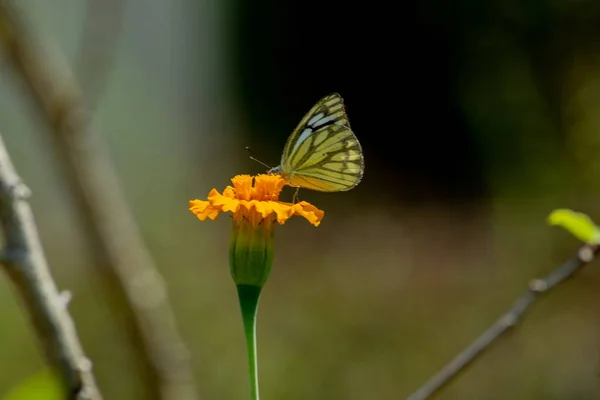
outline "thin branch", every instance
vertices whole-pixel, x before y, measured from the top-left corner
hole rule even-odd
[[[138,352],[144,367],[143,371],[150,398],[173,400],[190,400],[199,398],[194,385],[188,350],[177,331],[174,315],[170,308],[165,284],[142,240],[140,233],[129,209],[105,144],[98,130],[93,126],[91,114],[68,65],[61,54],[43,43],[34,26],[23,17],[13,0],[0,0],[0,40],[6,45],[10,60],[29,88],[36,105],[50,127],[63,169],[75,197],[90,240],[100,249],[98,269],[111,289],[119,290],[113,298],[118,297],[129,312],[128,319],[132,344]]]
[[[92,363],[85,357],[72,320],[68,312],[65,296],[59,292],[49,270],[36,229],[32,212],[26,200],[29,192],[16,173],[0,135],[0,221],[5,237],[5,246],[2,264],[6,272],[10,276],[22,298],[31,320],[44,347],[46,357],[60,372],[69,399],[101,400],[101,396],[92,373]]]
[[[583,245],[575,256],[565,262],[543,279],[535,279],[530,282],[528,291],[514,303],[512,307],[488,329],[429,380],[420,388],[406,399],[409,400],[423,400],[427,399],[446,385],[479,356],[503,334],[516,325],[527,310],[543,293],[547,292],[572,276],[584,266],[593,260],[600,250],[599,246]]]

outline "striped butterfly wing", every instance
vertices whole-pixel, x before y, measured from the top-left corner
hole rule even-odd
[[[325,192],[347,191],[353,188],[361,181],[364,168],[364,161],[360,144],[351,129],[345,112],[342,98],[337,93],[322,98],[305,116],[287,141],[282,158],[281,167],[283,174],[289,185]]]

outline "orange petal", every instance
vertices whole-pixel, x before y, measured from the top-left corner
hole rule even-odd
[[[238,175],[231,179],[236,194],[236,198],[240,200],[250,200],[252,197],[253,187],[252,189],[253,177],[249,175]]]
[[[280,175],[274,175],[260,174],[255,178],[255,182],[254,187],[255,188],[254,195],[256,200],[271,201],[278,201],[280,193],[286,183]]]
[[[227,186],[223,192],[223,196],[231,198],[235,198],[236,196],[235,190],[231,186]]]
[[[311,204],[305,201],[302,201],[294,205],[294,215],[302,216],[306,218],[309,222],[315,226],[319,225],[324,216],[324,211],[317,208]]]
[[[274,212],[275,212],[277,216],[277,220],[279,224],[284,224],[293,214],[294,216],[293,209],[289,204],[278,202],[270,202],[273,203],[272,208]]]
[[[195,199],[189,201],[189,210],[198,217],[201,221],[208,219],[214,220],[219,216],[220,210],[215,208],[207,201],[203,201]]]

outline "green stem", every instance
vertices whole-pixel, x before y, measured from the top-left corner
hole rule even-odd
[[[238,285],[237,287],[239,300],[242,314],[246,341],[249,366],[251,393],[251,400],[259,400],[258,373],[256,335],[256,321],[259,297],[262,288],[254,285]]]

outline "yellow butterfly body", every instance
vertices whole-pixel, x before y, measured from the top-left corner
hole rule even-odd
[[[364,160],[360,143],[350,128],[342,99],[339,94],[335,93],[321,99],[304,117],[288,139],[285,145],[280,165],[267,171],[270,173],[281,174],[287,183],[291,186],[325,192],[347,191],[358,185],[362,179],[364,168]]]

